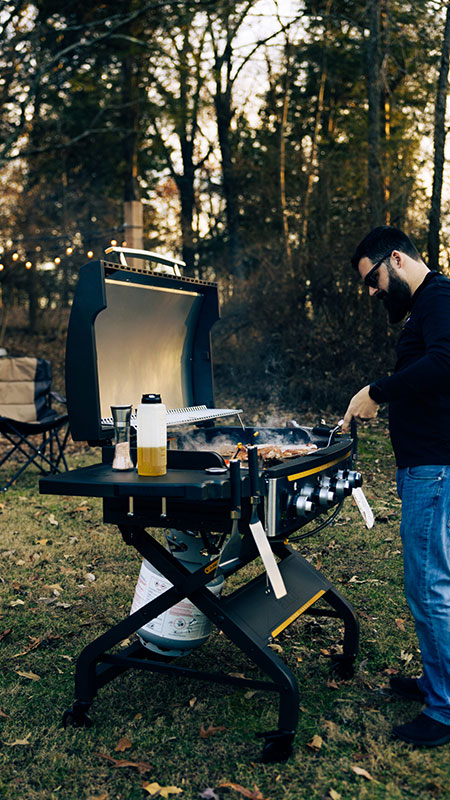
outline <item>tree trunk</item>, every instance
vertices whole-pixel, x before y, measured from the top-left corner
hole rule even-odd
[[[366,45],[366,73],[368,104],[368,175],[369,223],[372,228],[384,223],[383,204],[383,182],[380,161],[380,103],[381,99],[380,86],[380,65],[379,61],[380,39],[380,0],[370,0],[369,9],[369,35]]]
[[[218,83],[214,101],[216,114],[219,144],[221,153],[222,169],[222,185],[225,204],[225,210],[227,227],[229,256],[231,270],[237,278],[243,278],[242,261],[238,223],[239,215],[238,193],[232,154],[231,131],[231,122],[233,115],[231,104],[231,92],[228,87],[222,92]],[[227,57],[231,59],[231,49]]]
[[[285,256],[289,272],[293,278],[291,259],[292,255],[289,239],[289,228],[287,212],[286,189],[286,146],[285,135],[288,116],[290,85],[290,43],[288,40],[285,47],[286,63],[286,69],[284,87],[284,94],[279,133],[280,142],[279,151],[279,168],[280,202],[280,210],[283,232]]]
[[[435,109],[434,146],[434,168],[431,206],[429,216],[428,247],[429,268],[438,270],[439,262],[439,242],[442,186],[443,180],[444,156],[445,140],[446,136],[445,121],[448,82],[450,37],[450,3],[447,3],[447,10],[443,41]]]

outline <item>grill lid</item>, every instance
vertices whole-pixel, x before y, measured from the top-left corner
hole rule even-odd
[[[70,317],[66,348],[66,392],[71,430],[74,440],[100,441],[111,437],[110,423],[103,422],[111,415],[110,406],[127,403],[137,407],[143,392],[158,392],[167,408],[174,409],[172,421],[181,413],[192,407],[203,406],[212,411],[214,406],[210,337],[210,329],[219,316],[217,289],[215,284],[183,277],[159,274],[99,260],[87,264],[81,268]],[[224,415],[201,410],[206,416],[199,416],[180,422],[192,422]]]

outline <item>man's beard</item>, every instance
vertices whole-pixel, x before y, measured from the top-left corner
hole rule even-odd
[[[383,292],[378,296],[383,302],[388,314],[390,323],[394,324],[400,322],[405,316],[410,309],[411,305],[412,292],[407,282],[398,277],[398,276],[389,264],[388,269],[389,282],[387,292]]]

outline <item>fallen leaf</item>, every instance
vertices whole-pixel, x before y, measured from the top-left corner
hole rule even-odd
[[[90,582],[94,582],[96,579],[95,575],[92,573],[87,573],[85,576],[85,580],[89,581]]]
[[[370,773],[366,770],[362,768],[355,765],[351,765],[351,769],[354,773],[371,781],[377,782]]]
[[[31,680],[36,681],[40,680],[40,676],[39,676],[32,672],[20,671],[18,670],[16,674]]]
[[[97,796],[90,796],[86,799],[89,800],[107,800],[109,796],[107,792]]]
[[[142,784],[142,787],[149,795],[154,796],[158,795],[161,787],[160,786],[157,782],[149,783],[151,782],[146,782]]]
[[[329,791],[329,796],[331,800],[341,800],[341,794],[331,788]]]
[[[166,787],[161,787],[160,792],[160,796],[166,798],[170,795],[173,795],[182,793],[184,791],[180,788],[175,786],[164,786]]]
[[[337,689],[339,688],[335,680],[330,678],[330,679],[327,680],[327,687],[333,689]]]
[[[323,742],[323,739],[318,734],[314,734],[314,735],[311,741],[307,743],[307,746],[314,750],[318,751],[322,746]]]
[[[400,659],[405,662],[405,665],[409,664],[412,659],[413,659],[413,655],[402,650],[400,655]]]
[[[4,712],[0,709],[0,717],[9,718],[9,715]]]
[[[123,752],[128,749],[132,747],[132,744],[127,738],[123,737],[121,738],[120,738],[115,748],[115,752]]]
[[[112,763],[115,768],[127,767],[136,768],[139,774],[143,774],[146,772],[151,771],[152,767],[149,763],[145,762],[136,762],[128,760],[122,760],[116,759],[112,757],[102,753],[97,752],[93,754],[103,758]]]
[[[254,790],[253,792],[238,784],[231,782],[225,782],[220,784],[217,788],[224,788],[226,787],[231,788],[243,795],[245,797],[250,798],[250,800],[267,800],[269,799],[264,797],[258,788],[256,784],[254,784]]]
[[[25,605],[25,603],[24,601],[20,599],[16,599],[9,604],[11,608],[19,605]]]
[[[29,739],[32,733],[28,733],[24,739],[18,739],[11,743],[5,742],[6,745],[11,747],[16,746],[26,746],[30,744]]]
[[[194,697],[189,700],[189,705],[192,709],[197,701],[197,697]]]
[[[204,791],[199,793],[199,797],[204,799],[202,800],[220,800],[218,795],[216,793],[211,787],[207,787]]]
[[[216,733],[225,731],[228,729],[224,726],[215,726],[210,724],[206,730],[202,722],[200,730],[200,738],[208,738]]]
[[[161,786],[156,782],[151,783],[147,782],[142,784],[142,788],[152,796],[160,796],[166,798],[170,795],[178,794],[182,793],[183,790],[178,787],[174,786]]]
[[[276,643],[270,643],[268,646],[274,651],[282,653],[283,651],[283,650],[282,646]]]
[[[1,641],[5,638],[11,633],[12,629],[12,628],[8,629],[7,629],[0,633],[0,641]]]
[[[43,538],[41,539],[37,539],[34,543],[41,546],[45,546],[50,540],[47,538]],[[56,521],[55,523],[51,523],[56,525],[58,524]]]
[[[48,519],[51,525],[58,526],[59,524],[53,513],[49,515]]]
[[[405,624],[404,626],[405,620],[401,618],[396,618],[395,621],[396,624],[399,629],[403,632],[405,632]]]
[[[383,672],[388,675],[394,675],[398,674],[399,670],[398,669],[390,668],[386,668]]]

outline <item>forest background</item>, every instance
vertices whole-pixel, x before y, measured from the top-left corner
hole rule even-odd
[[[8,349],[27,349],[27,354],[45,355],[43,342],[63,342],[78,269],[91,258],[101,258],[111,242],[125,242],[124,203],[141,202],[144,214],[144,247],[185,260],[185,274],[218,282],[223,315],[213,335],[216,387],[223,398],[241,397],[301,413],[309,408],[343,410],[353,391],[393,366],[397,331],[387,324],[383,305],[370,302],[348,261],[357,243],[375,224],[393,224],[409,231],[428,264],[450,273],[450,195],[444,169],[450,28],[449,3],[438,0],[258,0],[216,1],[74,0],[17,0],[0,5],[0,271],[1,293],[0,344]]]

